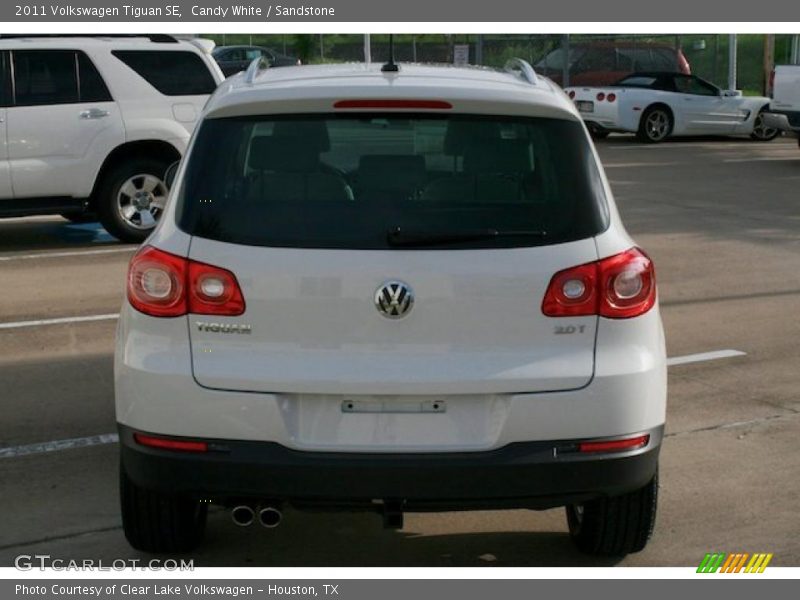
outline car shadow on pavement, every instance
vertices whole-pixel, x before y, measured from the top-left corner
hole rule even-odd
[[[22,219],[0,220],[0,252],[47,250],[57,248],[73,249],[83,246],[92,246],[112,244],[116,245],[120,243],[109,234],[105,230],[98,222],[72,223],[59,217],[41,217],[32,219]]]
[[[241,530],[230,523],[227,512],[212,514],[203,546],[189,557],[195,558],[195,566],[317,566],[381,567],[574,566],[615,566],[622,558],[600,558],[584,555],[577,551],[566,532],[542,531],[418,532],[419,526],[412,515],[406,518],[407,530],[387,530],[382,528],[380,516],[367,513],[301,513],[289,510],[280,527],[268,530],[256,525]],[[487,513],[486,526],[503,519],[504,512]],[[451,512],[448,521],[458,530],[459,515]],[[484,520],[481,516],[470,516],[469,521],[473,525]],[[515,511],[514,521],[519,523],[521,511]]]

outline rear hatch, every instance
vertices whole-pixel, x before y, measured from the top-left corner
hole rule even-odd
[[[189,258],[229,269],[237,276],[246,304],[245,313],[234,317],[189,315],[194,375],[199,385],[219,389],[292,394],[417,395],[456,394],[492,394],[565,390],[585,386],[593,375],[596,317],[552,318],[543,316],[540,303],[555,272],[598,259],[593,236],[605,227],[604,201],[597,166],[580,124],[573,120],[364,113],[343,117],[327,115],[209,119],[201,126],[182,185],[178,209],[180,227],[193,235]]]

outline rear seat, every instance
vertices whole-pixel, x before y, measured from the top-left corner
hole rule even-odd
[[[439,201],[511,202],[518,201],[532,192],[538,175],[531,167],[528,141],[512,139],[486,139],[476,138],[460,152],[463,157],[463,171],[452,176],[439,179],[427,186],[422,195],[424,200]]]
[[[352,191],[343,177],[325,169],[320,162],[318,149],[304,139],[294,136],[273,135],[256,137],[252,140],[249,151],[248,164],[250,174],[245,195],[248,201],[277,202],[290,202],[306,200],[311,202],[334,201],[348,201],[353,199]]]

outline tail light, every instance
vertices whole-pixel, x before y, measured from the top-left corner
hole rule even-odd
[[[656,299],[656,288],[654,267],[648,256],[638,248],[633,248],[622,253],[594,262],[567,269],[555,274],[551,280],[542,304],[542,311],[547,316],[556,317],[597,315],[614,319],[632,318],[644,314],[652,308]]]
[[[612,93],[609,93],[606,98],[609,103],[613,103],[616,99],[616,94]]]
[[[769,77],[767,89],[767,94],[769,97],[774,99],[774,91],[775,73],[775,69],[772,69]]]
[[[599,92],[596,96],[597,101],[603,101],[606,97],[605,93],[601,92]]]
[[[575,91],[572,90],[568,92],[568,95],[570,99],[574,99],[576,94]]]
[[[138,311],[155,317],[178,317],[189,313],[209,315],[238,316],[244,312],[245,306],[243,295],[234,274],[224,269],[184,258],[147,246],[139,250],[131,261],[128,273],[127,294],[130,304]]]

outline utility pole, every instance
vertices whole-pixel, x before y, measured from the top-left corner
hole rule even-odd
[[[728,89],[733,90],[737,89],[737,34],[729,34],[729,42],[728,81]]]
[[[568,87],[570,84],[569,80],[570,78],[570,60],[569,62],[570,45],[569,34],[564,34],[562,37],[562,53],[563,57],[562,72],[562,87]]]
[[[364,34],[364,59],[367,66],[371,65],[371,41],[370,34]]]

